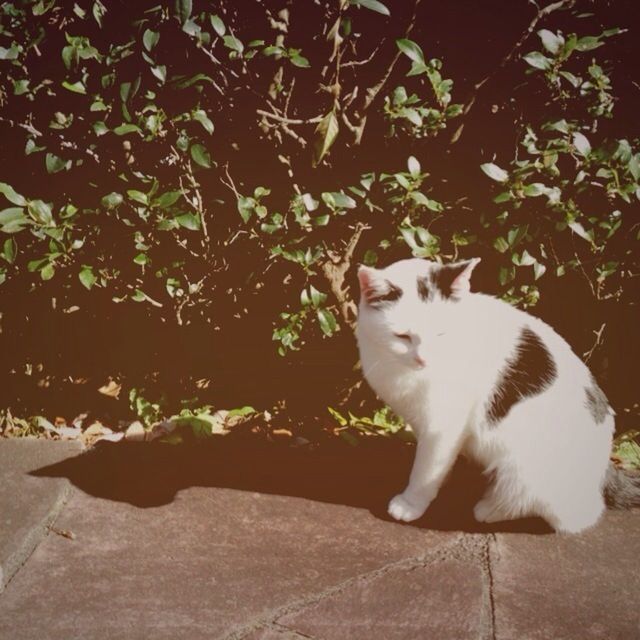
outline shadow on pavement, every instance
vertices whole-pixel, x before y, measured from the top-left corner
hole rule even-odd
[[[317,445],[298,448],[282,443],[229,435],[178,445],[159,443],[99,443],[88,452],[33,471],[31,475],[42,477],[63,477],[86,493],[99,498],[129,503],[141,508],[156,507],[170,503],[181,490],[194,486],[223,488],[289,496],[368,509],[376,517],[387,520],[386,507],[389,499],[404,488],[413,458],[413,447],[399,441],[374,438],[354,447],[336,439]],[[551,529],[539,518],[487,525],[478,524],[473,518],[472,507],[484,491],[486,480],[477,468],[460,459],[429,511],[413,526],[442,531],[549,533]]]

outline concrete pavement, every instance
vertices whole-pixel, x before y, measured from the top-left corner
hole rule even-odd
[[[386,501],[403,484],[413,452],[403,443],[379,439],[355,448],[339,442],[303,448],[229,436],[179,447],[160,443],[104,443],[81,455],[69,442],[0,440],[0,560],[6,586],[0,597],[0,637],[21,640],[220,638],[232,640],[474,638],[504,640],[598,638],[628,640],[640,637],[639,597],[640,512],[609,512],[597,527],[579,536],[559,536],[535,520],[493,527],[475,525],[469,510],[482,491],[481,475],[461,465],[426,516],[415,527],[391,522],[385,516]]]

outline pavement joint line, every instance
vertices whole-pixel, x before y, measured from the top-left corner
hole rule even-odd
[[[55,502],[49,511],[41,521],[30,529],[24,537],[23,541],[17,551],[15,551],[7,561],[5,567],[0,567],[0,597],[13,579],[25,565],[40,544],[51,532],[51,528],[67,503],[71,494],[70,483],[66,482]]]
[[[491,560],[491,547],[495,544],[496,538],[494,533],[483,534],[483,543],[481,560],[480,564],[482,572],[482,581],[483,585],[482,604],[480,623],[480,638],[483,640],[496,640],[495,619],[494,582]]]
[[[369,583],[390,572],[422,568],[434,563],[451,559],[458,559],[463,555],[468,557],[469,553],[455,553],[455,548],[460,546],[465,542],[467,535],[459,532],[452,540],[447,541],[422,555],[403,559],[352,577],[338,584],[276,608],[250,622],[243,624],[220,636],[219,640],[241,640],[251,632],[270,624],[279,624],[278,619],[286,615],[295,613],[328,598],[339,594],[359,583]],[[453,549],[454,553],[449,553]]]
[[[267,626],[272,630],[278,633],[284,634],[285,632],[291,636],[305,640],[316,640],[315,637],[304,633],[277,622],[272,622]]]

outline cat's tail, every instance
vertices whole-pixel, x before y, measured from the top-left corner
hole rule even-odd
[[[604,496],[607,505],[612,508],[623,509],[627,509],[640,506],[640,474],[634,474],[617,467],[611,462],[605,475]]]

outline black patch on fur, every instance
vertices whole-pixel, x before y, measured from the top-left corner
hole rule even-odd
[[[398,300],[402,295],[402,290],[387,280],[385,280],[387,288],[381,291],[373,293],[374,294],[367,298],[367,303],[374,308],[379,309],[389,305]]]
[[[443,298],[455,300],[452,296],[452,285],[455,280],[469,265],[465,262],[461,263],[445,265],[440,266],[432,271],[430,275],[431,281],[435,289],[439,291]]]
[[[590,386],[585,388],[587,406],[594,420],[598,424],[603,423],[610,412],[610,407],[607,399],[601,388],[597,384],[596,382],[592,377]]]
[[[417,285],[418,295],[421,300],[426,301],[429,299],[430,293],[430,287],[429,289],[427,278],[419,277],[417,280]]]
[[[539,394],[549,387],[557,376],[557,369],[552,356],[538,335],[528,327],[524,327],[521,331],[514,355],[508,360],[506,366],[501,373],[499,381],[490,399],[487,414],[488,424],[495,425],[508,414],[511,408],[524,398]]]

